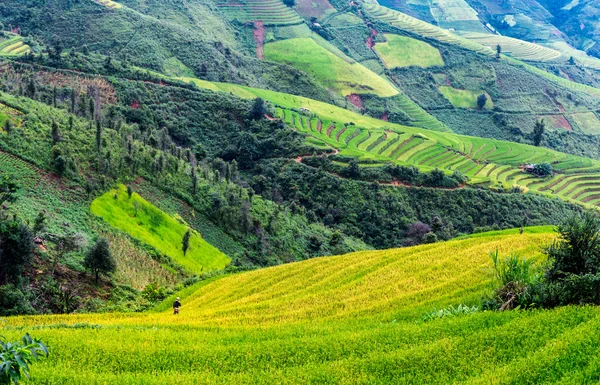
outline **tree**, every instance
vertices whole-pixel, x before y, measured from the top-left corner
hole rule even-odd
[[[84,265],[91,273],[95,275],[95,282],[98,283],[100,273],[107,274],[116,271],[116,262],[111,254],[108,241],[100,237],[87,253],[84,260]]]
[[[191,231],[188,229],[184,235],[182,241],[182,250],[185,256],[188,250],[190,245],[189,243],[191,236]]]
[[[55,158],[54,162],[55,168],[58,175],[62,177],[66,173],[67,169],[67,162],[65,158],[61,155],[59,155]]]
[[[292,7],[295,6],[295,0],[283,0],[284,4],[288,6],[288,7]]]
[[[570,65],[576,65],[576,62],[573,56],[570,56],[570,57],[567,63]]]
[[[17,220],[0,221],[0,282],[12,281],[16,281],[22,273],[25,266],[32,262],[35,244],[34,246],[33,236],[29,228],[24,224]]]
[[[102,142],[102,126],[100,121],[97,121],[96,124],[96,142],[97,150],[99,151],[101,150]]]
[[[345,170],[344,170],[347,177],[354,179],[358,179],[360,178],[362,173],[359,164],[354,158],[350,160],[349,165]]]
[[[249,115],[251,119],[256,120],[262,119],[267,112],[267,111],[264,100],[261,98],[256,98],[254,101]]]
[[[52,144],[55,145],[61,140],[61,135],[59,130],[58,125],[55,121],[52,121],[52,131],[51,129]]]
[[[44,231],[45,229],[46,216],[44,210],[41,210],[36,217],[34,222],[33,233],[37,235],[38,235]]]
[[[477,105],[478,109],[482,110],[485,106],[487,102],[488,98],[486,94],[484,93],[483,93],[477,97]]]
[[[43,342],[39,339],[33,339],[28,333],[22,337],[21,341],[13,342],[8,342],[2,337],[0,337],[0,385],[9,385],[13,383],[17,385],[24,374],[29,380],[30,376],[30,370],[29,366],[34,362],[38,360],[41,355],[48,357],[49,353],[47,348]]]
[[[552,174],[553,170],[552,165],[546,162],[542,162],[544,163],[539,163],[534,165],[534,167],[533,171],[536,175],[543,176],[547,176]]]
[[[12,121],[11,123],[10,119],[6,119],[4,123],[3,124],[3,129],[6,133],[7,135],[11,135],[10,134],[12,130]]]
[[[600,274],[600,220],[596,214],[590,211],[587,211],[582,214],[575,214],[570,216],[561,224],[557,227],[558,239],[549,247],[545,251],[551,264],[547,274],[548,279],[552,281],[564,278],[570,274],[580,275],[589,274]]]
[[[3,176],[0,180],[0,205],[2,205],[6,202],[12,202],[16,200],[16,193],[19,187],[15,181],[9,176],[7,177]]]
[[[500,59],[502,51],[502,48],[500,44],[499,43],[496,47],[496,58],[499,59]]]
[[[539,146],[541,142],[543,135],[545,131],[545,123],[543,119],[541,120],[536,121],[532,135],[533,142],[535,146]]]
[[[129,198],[131,198],[133,193],[133,190],[130,184],[129,186],[128,184],[127,189],[127,193]]]

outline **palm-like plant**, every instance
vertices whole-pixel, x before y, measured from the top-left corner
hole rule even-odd
[[[40,356],[48,356],[48,350],[44,343],[38,339],[34,339],[27,333],[20,341],[14,342],[7,342],[5,338],[0,336],[0,385],[10,385],[11,383],[18,384],[24,374],[29,380],[30,376],[29,374],[30,370],[29,365],[39,360]]]

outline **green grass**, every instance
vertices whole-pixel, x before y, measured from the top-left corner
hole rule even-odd
[[[448,86],[440,86],[439,89],[446,99],[448,99],[455,107],[462,108],[477,108],[477,100],[478,96],[484,93],[486,94],[488,98],[484,108],[488,109],[492,109],[494,105],[492,99],[488,94],[483,91],[477,91],[456,89]]]
[[[125,186],[121,185],[92,201],[90,209],[93,214],[101,217],[112,226],[124,231],[133,237],[153,247],[171,258],[176,262],[193,273],[197,273],[222,269],[231,261],[227,256],[203,240],[197,232],[193,231],[190,241],[190,246],[185,256],[182,250],[182,242],[183,236],[190,227],[181,219],[177,219],[168,215],[135,193],[129,199]]]
[[[474,235],[458,240],[402,249],[363,252],[341,256],[320,258],[203,281],[181,292],[183,307],[180,316],[170,314],[171,297],[151,312],[143,314],[84,314],[5,318],[1,334],[14,341],[27,331],[50,345],[51,356],[32,366],[32,384],[245,384],[535,384],[542,383],[589,384],[598,382],[600,343],[600,310],[596,307],[567,307],[550,310],[483,312],[425,321],[421,318],[431,310],[460,305],[477,305],[483,295],[491,291],[491,261],[487,252],[498,249],[502,256],[513,252],[530,257],[540,257],[540,248],[553,240],[554,234],[547,228],[527,228],[522,236],[516,229]]]
[[[374,94],[385,97],[396,95],[398,91],[386,80],[360,64],[347,57],[341,57],[341,52],[337,55],[310,38],[295,38],[266,44],[264,48],[265,58],[274,62],[285,63],[304,71],[313,76],[324,85],[344,95],[354,94]]]
[[[387,68],[393,68],[415,66],[426,68],[436,66],[444,66],[444,61],[438,49],[422,41],[408,37],[391,34],[384,34],[388,42],[382,43],[377,43],[374,48],[381,58]]]
[[[570,116],[581,130],[582,131],[587,134],[600,134],[600,121],[594,112],[583,112],[581,113],[574,113],[570,115]]]

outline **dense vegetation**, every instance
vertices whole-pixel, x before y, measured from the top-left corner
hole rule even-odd
[[[521,236],[516,230],[480,235],[468,239],[395,250],[365,252],[330,258],[321,258],[240,274],[200,283],[186,294],[180,293],[183,305],[181,314],[173,317],[169,301],[156,313],[133,315],[80,315],[7,319],[2,332],[10,339],[19,338],[23,328],[37,327],[35,334],[51,346],[51,356],[32,368],[33,383],[57,384],[66,382],[79,384],[103,381],[131,384],[157,384],[176,380],[185,383],[324,383],[424,383],[489,382],[501,378],[507,383],[580,383],[593,382],[597,377],[595,355],[598,344],[598,310],[591,307],[567,307],[551,311],[476,312],[424,321],[423,316],[435,309],[477,305],[481,295],[489,290],[492,277],[484,272],[492,266],[487,252],[498,249],[500,254],[540,255],[540,245],[550,243],[554,237],[550,229],[527,228]],[[86,349],[73,342],[86,340]],[[137,354],[150,349],[153,354]]]

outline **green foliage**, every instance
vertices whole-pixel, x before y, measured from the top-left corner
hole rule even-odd
[[[472,314],[480,311],[481,309],[475,305],[471,306],[460,304],[455,307],[452,305],[446,308],[439,309],[435,309],[431,311],[426,313],[422,318],[423,321],[430,321],[443,318],[447,318],[459,316]]]
[[[10,316],[32,314],[36,313],[35,309],[31,306],[30,302],[25,293],[13,284],[9,284],[0,286],[0,316]]]
[[[25,267],[32,261],[33,257],[34,247],[33,236],[28,226],[15,219],[0,218],[0,283],[9,282],[15,282],[21,275]]]
[[[532,134],[532,139],[533,143],[535,146],[539,146],[542,140],[545,130],[545,123],[543,119],[541,120],[536,121]]]
[[[86,254],[84,261],[84,265],[91,273],[95,275],[95,282],[98,283],[100,273],[106,274],[114,272],[117,267],[116,262],[111,253],[107,239],[99,238]]]
[[[483,93],[477,97],[477,108],[481,110],[484,108],[487,103],[488,98],[486,94],[484,93]]]
[[[189,229],[188,229],[184,235],[182,241],[182,249],[184,256],[185,256],[189,248],[189,243],[191,235],[191,233]]]
[[[259,163],[259,167],[254,170],[250,186],[266,199],[277,199],[294,211],[304,210],[308,218],[321,221],[327,226],[359,238],[377,248],[397,247],[412,242],[407,232],[411,224],[418,222],[432,225],[437,222],[435,233],[439,240],[445,240],[462,233],[471,233],[480,227],[481,231],[522,226],[524,219],[529,224],[559,223],[566,214],[580,209],[558,200],[553,200],[531,194],[498,193],[483,189],[461,188],[449,190],[392,186],[342,179],[333,175],[317,163],[313,164],[320,169],[289,161],[268,160]],[[412,168],[399,167],[394,173],[395,178],[405,181],[417,181],[424,177],[426,183],[439,183],[441,173],[421,174]],[[371,172],[370,167],[359,167],[363,178]],[[454,187],[459,182],[455,179],[445,176]],[[372,180],[377,181],[376,175]]]
[[[509,256],[501,258],[497,249],[496,252],[489,252],[493,263],[494,278],[498,287],[495,291],[493,298],[484,305],[490,307],[501,310],[507,310],[535,305],[532,300],[533,296],[532,291],[532,287],[540,282],[541,274],[536,265],[535,260],[522,257],[517,254],[510,254]]]
[[[550,281],[556,281],[572,275],[600,274],[600,219],[592,212],[584,212],[583,214],[570,216],[562,223],[558,226],[556,230],[559,236],[558,240],[546,249],[546,253],[551,264],[547,274]]]
[[[534,169],[533,170],[535,174],[541,176],[545,176],[552,175],[553,171],[552,165],[550,163],[544,162],[543,163],[539,163],[534,165]]]
[[[28,333],[22,337],[21,341],[15,342],[8,342],[5,338],[0,336],[0,384],[5,385],[9,385],[13,383],[17,385],[24,375],[28,380],[30,377],[30,365],[38,360],[42,355],[48,357],[49,353],[47,348],[43,342],[39,339],[34,339]]]
[[[190,253],[186,253],[182,248],[183,241],[189,231],[188,227],[176,219],[168,215],[135,193],[129,199],[125,186],[121,185],[119,187],[103,195],[92,202],[91,209],[92,213],[100,216],[111,225],[124,231],[133,237],[153,247],[171,258],[176,262],[193,273],[224,268],[231,261],[228,257],[205,241],[197,232],[190,232],[187,239]]]

